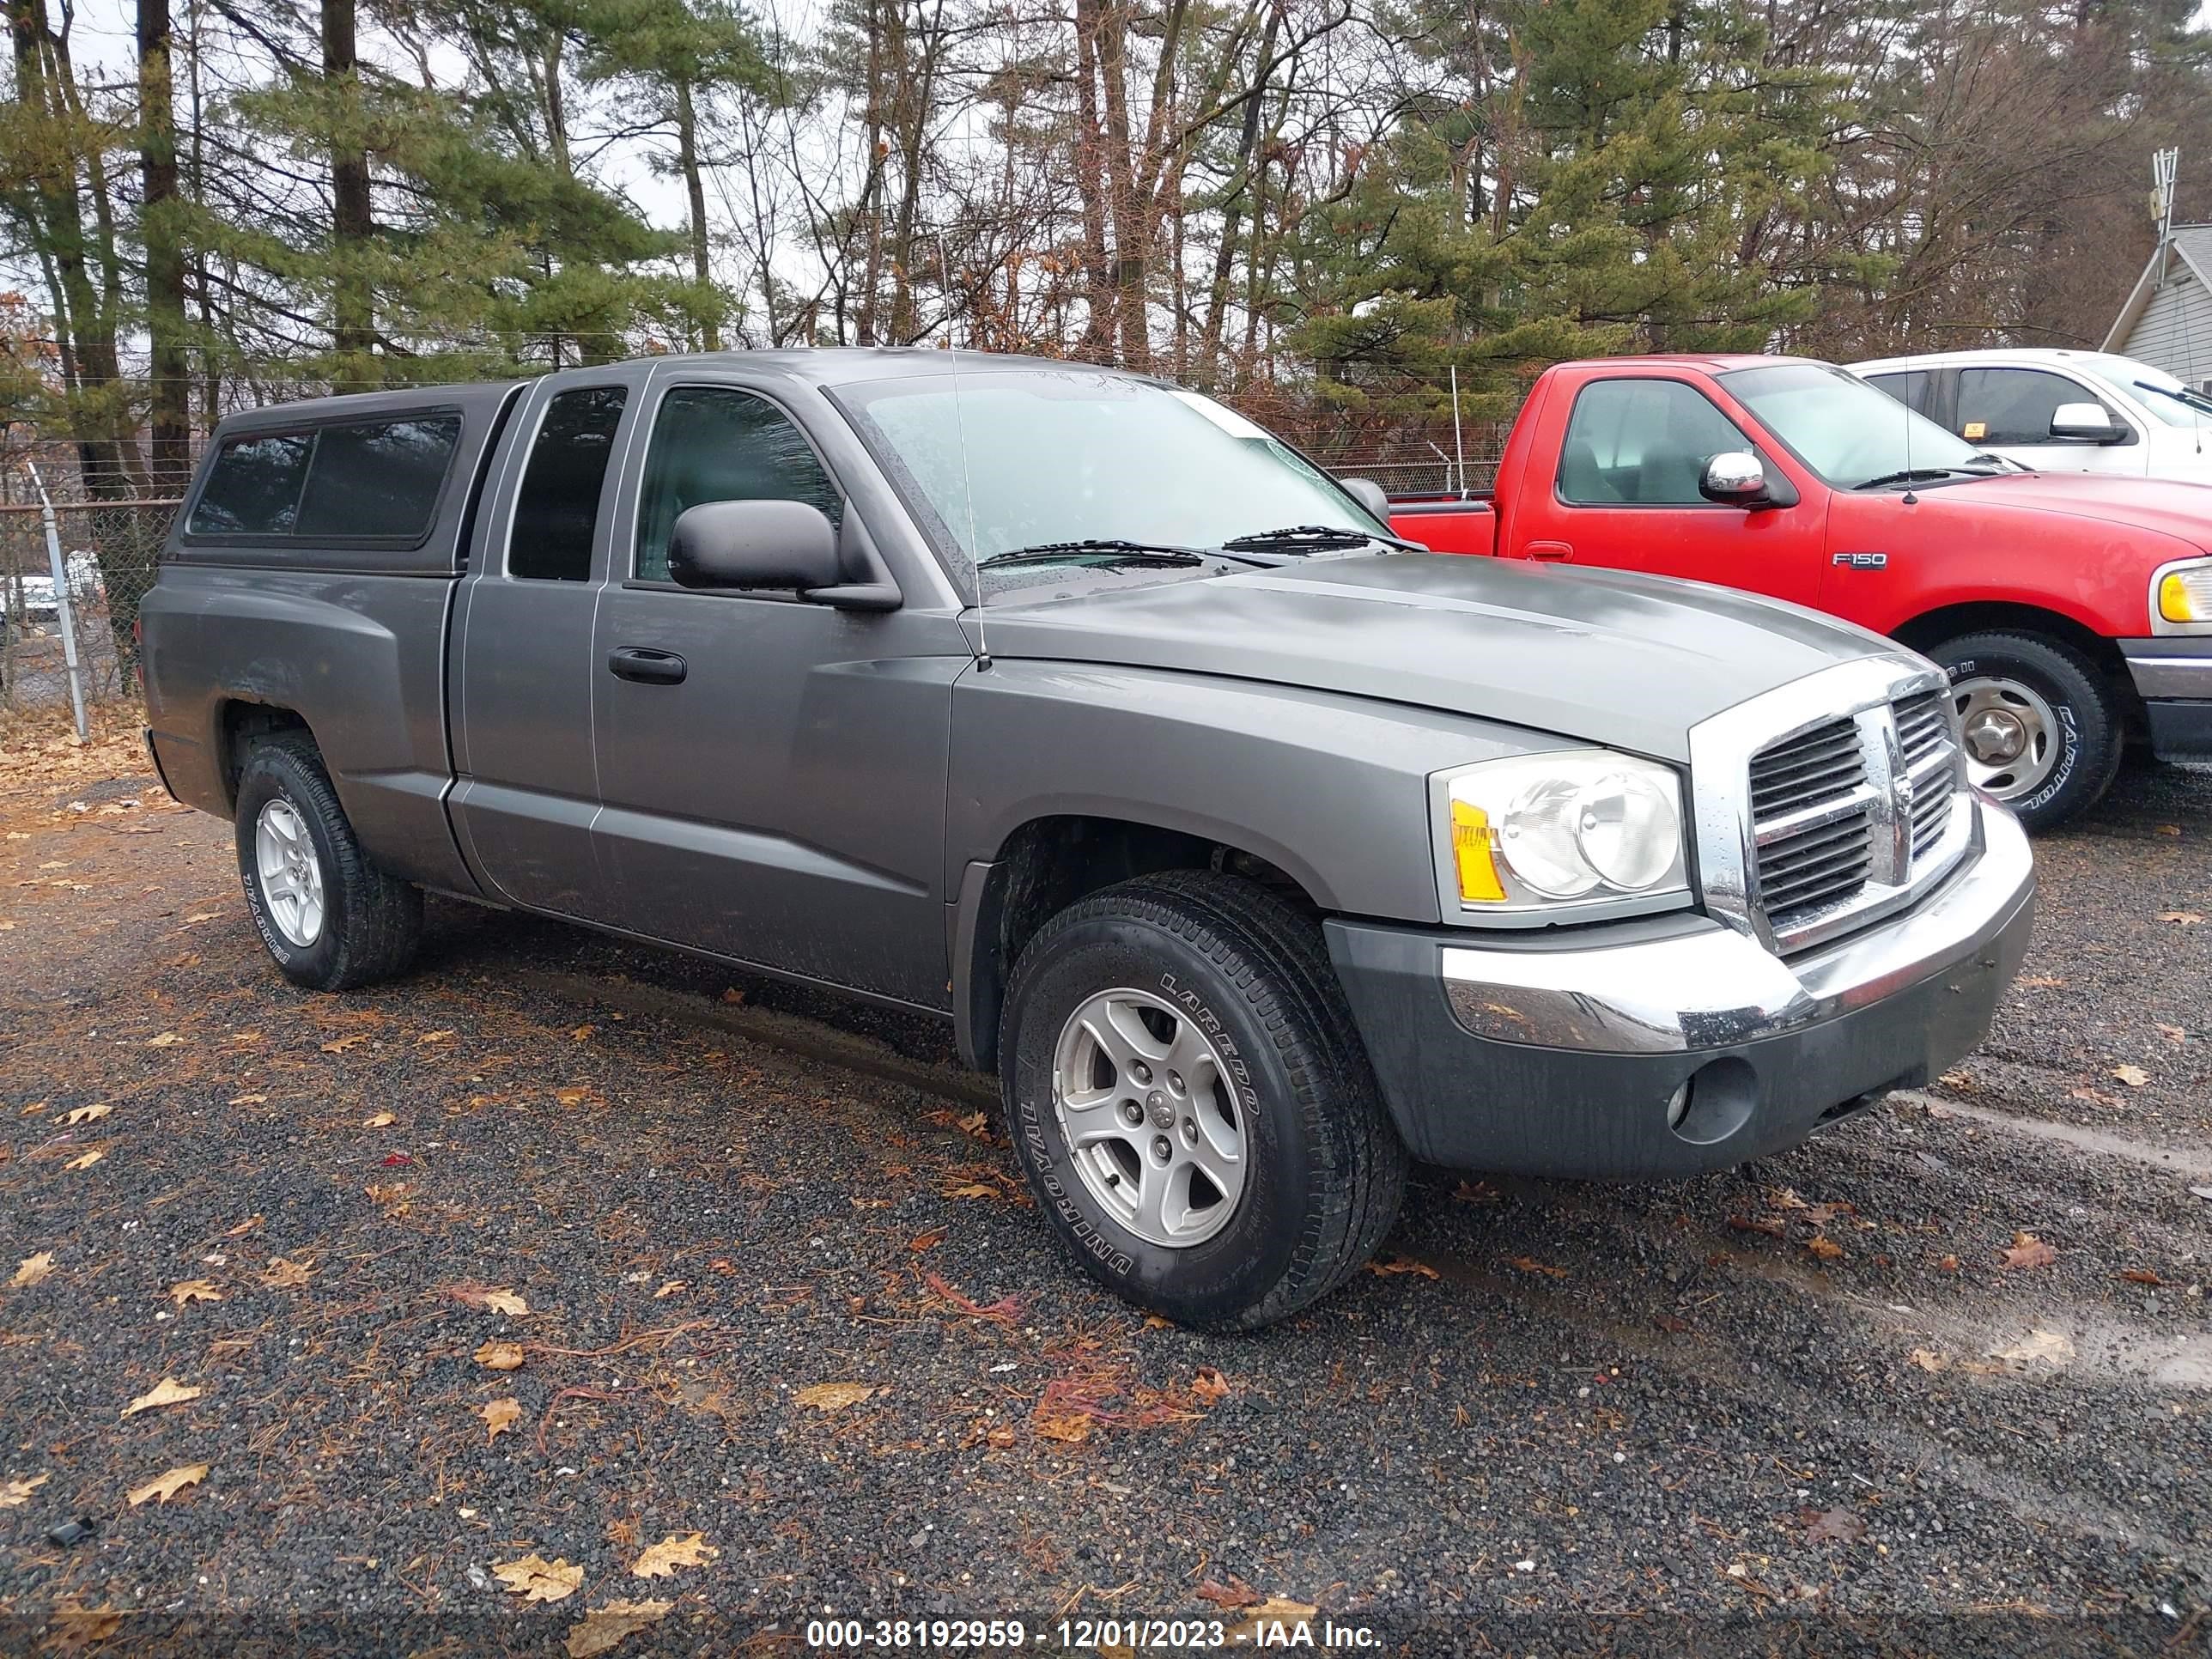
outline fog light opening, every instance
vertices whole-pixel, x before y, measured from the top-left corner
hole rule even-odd
[[[1676,1135],[1692,1145],[1712,1146],[1727,1140],[1740,1132],[1753,1115],[1759,1093],[1758,1075],[1747,1060],[1729,1055],[1707,1063],[1697,1071],[1668,1102],[1669,1125]]]

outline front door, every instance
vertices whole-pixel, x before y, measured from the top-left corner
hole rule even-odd
[[[617,568],[599,605],[590,677],[602,811],[596,832],[617,883],[623,927],[656,939],[932,1008],[949,1006],[942,867],[951,684],[974,660],[951,611],[842,611],[782,592],[686,591],[668,580],[668,537],[682,511],[706,501],[785,498],[816,506],[839,524],[854,508],[796,422],[763,390],[704,370],[671,368],[654,381],[643,473],[616,537]]]
[[[536,387],[515,416],[518,441],[510,443],[501,465],[509,474],[520,473],[511,503],[481,527],[471,549],[471,574],[459,586],[453,673],[455,770],[453,822],[473,864],[499,896],[518,904],[598,921],[605,918],[612,892],[606,873],[593,852],[592,823],[600,803],[591,738],[592,626],[604,574],[620,454],[650,368],[630,367],[556,377]],[[504,478],[493,480],[486,499],[511,502]]]
[[[1566,418],[1554,478],[1532,477],[1516,508],[1517,553],[1578,565],[1626,568],[1717,583],[1810,605],[1817,600],[1820,580],[1821,507],[1817,491],[1796,505],[1752,509],[1707,501],[1698,491],[1706,461],[1723,451],[1748,451],[1760,455],[1771,479],[1778,477],[1774,453],[1757,444],[1697,386],[1686,381],[1648,375],[1594,380],[1582,386]]]

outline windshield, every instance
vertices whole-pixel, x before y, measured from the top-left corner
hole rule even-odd
[[[1363,538],[1388,533],[1319,470],[1261,428],[1203,396],[1073,365],[1066,369],[983,370],[955,377],[933,374],[841,386],[836,393],[942,550],[973,566],[1024,550],[1115,541],[1138,549],[1217,549],[1234,538],[1294,526],[1339,530]],[[1071,549],[1036,562],[981,570],[983,592],[1066,579],[1071,570],[1172,580],[1239,567],[1220,560],[1149,560]]]
[[[1719,377],[1728,391],[1806,465],[1832,485],[1848,489],[1907,473],[1938,476],[1951,469],[1985,474],[1997,465],[1976,447],[1840,368],[1810,363],[1787,363],[1732,372]]]
[[[2178,399],[2192,396],[2185,384],[2171,374],[2148,364],[2112,354],[2094,354],[2070,360],[2166,425],[2185,428],[2203,424],[2203,416]]]

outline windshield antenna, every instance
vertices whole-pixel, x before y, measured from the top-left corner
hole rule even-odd
[[[1916,413],[1911,404],[1910,383],[1908,380],[1906,398],[1903,400],[1904,417],[1904,445],[1903,466],[1905,476],[1905,489],[1901,504],[1909,505],[1917,504],[1912,487],[1912,471],[1911,459],[1911,423]],[[1927,384],[1923,374],[1923,385]]]
[[[976,653],[979,671],[988,671],[992,665],[986,637],[981,560],[976,538],[975,519],[960,391],[958,348],[951,337],[952,321],[948,314],[946,343],[952,385],[957,447],[961,465],[963,497],[968,521],[968,552],[975,583]],[[944,251],[941,237],[939,247],[941,259]]]

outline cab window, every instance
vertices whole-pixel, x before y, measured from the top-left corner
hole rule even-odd
[[[1583,388],[1571,412],[1558,467],[1558,494],[1561,501],[1575,506],[1704,506],[1699,485],[1706,462],[1717,453],[1755,448],[1741,431],[1698,390],[1682,381],[1623,378],[1595,381]]]
[[[2014,368],[1983,368],[1963,369],[1959,382],[1957,430],[1967,441],[1985,445],[2033,445],[2051,443],[2051,424],[2057,410],[2064,404],[2098,403],[2113,425],[2125,428],[2127,424],[2109,403],[2077,380],[2046,371]]]
[[[732,387],[679,386],[666,393],[654,418],[640,501],[634,574],[640,581],[668,581],[668,546],[676,520],[692,506],[724,501],[783,500],[817,507],[836,525],[842,518],[842,501],[803,434],[789,418],[765,398]]]

